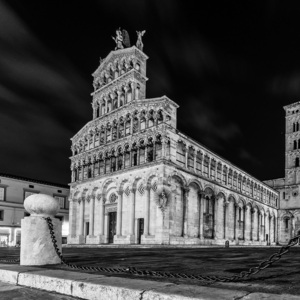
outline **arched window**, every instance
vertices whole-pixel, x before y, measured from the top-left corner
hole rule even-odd
[[[135,64],[135,68],[138,72],[140,69],[140,64],[138,63]]]
[[[125,95],[123,91],[120,96],[120,107],[122,107],[125,103]]]
[[[112,101],[113,100],[109,99],[107,101],[107,113],[111,111],[112,109]]]
[[[153,143],[152,138],[149,138],[147,145],[146,144],[147,150],[147,162],[152,162],[153,160]]]
[[[106,131],[106,141],[107,143],[111,141],[111,126],[108,125]]]
[[[137,84],[135,90],[135,99],[139,99],[140,97],[140,86],[141,85]]]
[[[112,128],[112,141],[116,140],[117,138],[117,125],[116,122]]]
[[[296,130],[296,127],[294,122],[293,124],[293,132],[297,131]]]
[[[144,117],[140,120],[140,128],[141,130],[145,130],[146,126],[146,121]]]
[[[120,170],[121,170],[123,166],[123,155],[121,151],[121,148],[119,148],[118,150],[118,154],[117,169]]]
[[[125,158],[125,164],[124,168],[129,167],[130,165],[130,155],[129,146],[127,145],[126,144],[124,152]]]
[[[297,149],[297,142],[298,141],[294,140],[294,144],[293,148],[294,150]]]
[[[300,139],[298,139],[298,147],[296,148],[300,149]]]
[[[130,135],[131,127],[131,121],[129,118],[126,122],[125,127],[125,134],[126,136]]]
[[[160,158],[162,155],[162,145],[161,136],[157,136],[156,141],[155,149],[155,153],[154,155],[155,155],[154,159]]]
[[[133,120],[133,133],[139,132],[138,131],[138,119],[136,116]]]
[[[101,115],[104,115],[105,113],[105,101],[103,101],[101,105]]]
[[[299,167],[299,158],[298,156],[295,160],[295,167]]]
[[[123,119],[120,119],[119,128],[119,138],[125,137],[124,136],[124,123]]]
[[[100,115],[100,109],[98,104],[96,107],[96,117],[97,119]]]
[[[299,123],[297,121],[296,126],[296,131],[299,131]]]
[[[132,147],[131,151],[132,153],[132,166],[136,166],[137,164],[137,160],[138,162],[137,157],[137,148],[135,144],[133,144]]]
[[[98,147],[99,145],[99,134],[98,130],[95,134],[95,147]]]
[[[113,100],[112,98],[113,105],[113,109],[117,109],[118,107],[118,97],[115,93],[114,96]]]
[[[132,101],[132,90],[130,85],[129,88],[127,91],[127,103],[128,103]]]
[[[163,121],[163,114],[161,110],[157,112],[157,124],[161,124]]]
[[[111,157],[111,172],[117,171],[116,170],[116,159],[114,151],[113,150]]]
[[[104,144],[105,140],[105,130],[106,129],[102,128],[100,134],[100,145]]]
[[[289,228],[289,218],[286,218],[284,219],[285,229],[287,229]]]

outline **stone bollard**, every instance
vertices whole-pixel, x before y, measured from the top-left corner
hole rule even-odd
[[[51,217],[58,248],[61,251],[62,230],[61,221],[53,217],[58,213],[59,205],[58,201],[49,195],[41,194],[35,194],[26,198],[24,202],[24,206],[26,210],[31,215],[21,220],[21,246],[20,265],[37,265],[60,264],[61,260],[57,255],[54,248],[47,223],[44,217]]]

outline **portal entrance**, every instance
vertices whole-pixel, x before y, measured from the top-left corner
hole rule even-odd
[[[138,221],[138,234],[137,243],[140,244],[141,244],[141,237],[144,233],[144,218],[139,218]]]
[[[116,233],[116,225],[117,213],[115,212],[110,212],[109,214],[108,212],[109,222],[109,236],[108,243],[113,243],[114,241],[114,236]]]

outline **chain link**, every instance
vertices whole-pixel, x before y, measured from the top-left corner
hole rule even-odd
[[[258,266],[254,267],[248,269],[248,271],[243,271],[238,274],[234,275],[230,277],[224,276],[217,276],[199,275],[201,274],[194,275],[182,273],[176,273],[156,271],[146,270],[139,270],[133,267],[117,268],[98,267],[88,266],[79,266],[72,264],[67,263],[64,259],[57,245],[57,241],[55,237],[52,220],[48,217],[44,218],[47,222],[51,237],[56,253],[59,257],[61,259],[61,263],[66,266],[73,269],[89,271],[97,271],[113,273],[125,273],[134,275],[145,276],[151,276],[167,278],[177,278],[190,279],[208,282],[230,282],[239,281],[243,279],[246,279],[251,276],[256,274],[272,265],[272,264],[280,259],[284,255],[289,252],[290,248],[297,244],[300,237],[300,234],[290,239],[287,245],[281,247],[278,252],[274,253],[266,260],[261,262]]]

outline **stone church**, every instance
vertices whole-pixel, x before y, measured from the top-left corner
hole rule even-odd
[[[289,239],[296,235],[300,234],[300,194],[299,196],[300,188],[300,101],[286,106],[284,108],[286,116],[285,153],[285,177],[266,181],[264,182],[279,192],[278,231],[278,242],[281,244],[288,242]]]
[[[71,169],[72,177],[70,196],[69,220],[70,226],[69,244],[100,244],[104,243],[125,244],[201,244],[205,245],[224,244],[226,240],[233,245],[274,245],[277,241],[277,222],[278,192],[221,157],[177,129],[177,104],[166,96],[146,99],[146,67],[148,56],[143,52],[142,33],[138,32],[138,40],[135,47],[130,45],[128,39],[117,30],[116,47],[100,64],[94,73],[92,100],[93,117],[72,139]]]

